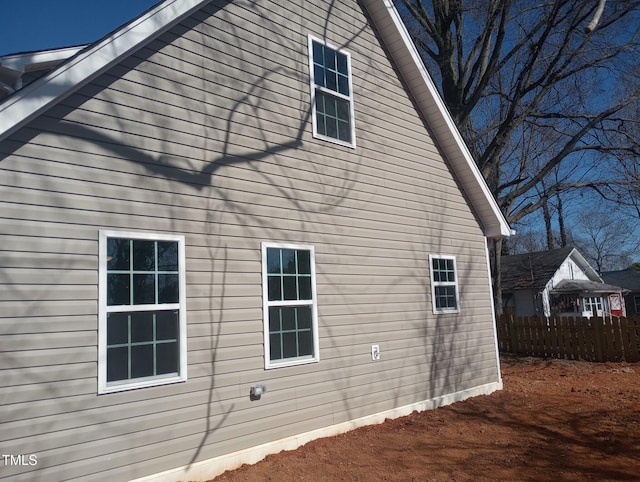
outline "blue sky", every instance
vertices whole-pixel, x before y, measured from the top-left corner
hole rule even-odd
[[[15,53],[85,44],[99,39],[135,17],[160,1],[158,0],[111,0],[107,1],[87,0],[21,0],[15,1],[3,0],[0,18],[0,56]]]

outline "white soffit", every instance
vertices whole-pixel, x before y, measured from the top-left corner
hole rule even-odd
[[[24,53],[8,55],[0,58],[0,66],[9,69],[19,72],[27,72],[32,70],[36,70],[42,65],[55,64],[66,60],[84,49],[87,45],[71,47]]]
[[[166,0],[128,24],[117,30],[107,37],[97,42],[48,74],[21,89],[0,105],[0,140],[5,138],[49,107],[70,94],[125,57],[132,52],[210,1],[211,0]]]
[[[448,111],[422,61],[419,54],[391,0],[362,0],[383,39],[386,47],[390,52],[421,111],[429,125],[440,147],[449,161],[466,194],[473,205],[483,225],[485,236],[490,237],[508,236],[513,233],[497,204]]]

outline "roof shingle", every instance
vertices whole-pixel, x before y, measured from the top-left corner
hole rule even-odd
[[[563,261],[567,258],[574,248],[570,245],[559,249],[515,255],[503,256],[501,262],[502,286],[503,291],[509,291],[527,289],[542,290],[559,268]]]

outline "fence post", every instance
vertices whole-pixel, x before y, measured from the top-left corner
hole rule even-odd
[[[558,340],[558,330],[559,332],[558,317],[552,317],[548,319],[549,335],[549,356],[554,357],[559,357]]]
[[[560,356],[563,358],[567,358],[571,359],[571,325],[573,325],[573,317],[564,317],[560,319]]]
[[[509,316],[507,324],[508,328],[510,345],[511,352],[515,354],[519,354],[519,341],[518,334],[516,328],[516,322],[515,317]]]
[[[634,317],[632,318],[627,318],[627,324],[629,332],[629,336],[630,350],[632,357],[631,361],[636,362],[640,361],[640,346],[639,348],[640,340],[640,334],[638,330],[639,326],[640,318]]]
[[[576,329],[578,349],[578,359],[587,360],[592,360],[590,347],[588,343],[587,331],[589,323],[589,319],[581,318],[576,319]]]
[[[509,334],[508,330],[507,319],[507,315],[503,313],[496,318],[497,328],[498,342],[499,350],[502,352],[510,352]]]
[[[624,350],[622,333],[621,332],[621,326],[620,319],[611,319],[611,324],[613,329],[615,349],[615,361],[620,361],[624,359],[625,352]]]
[[[532,326],[532,330],[534,334],[535,344],[535,352],[537,356],[545,356],[546,352],[545,336],[546,318],[540,316],[536,316],[533,320]]]
[[[638,354],[637,335],[635,320],[630,318],[619,318],[622,341],[623,339],[624,360],[628,362],[636,362],[639,358]]]
[[[572,349],[573,359],[577,360],[581,360],[581,348],[579,330],[580,332],[580,321],[576,318],[571,318],[571,336],[572,344],[571,342]]]
[[[522,322],[521,331],[522,337],[520,341],[521,345],[520,347],[523,354],[532,355],[532,347],[531,324],[530,317],[523,317]]]
[[[551,322],[550,318],[543,318],[542,329],[542,340],[544,344],[544,351],[543,355],[549,357],[553,356],[551,348]]]
[[[529,336],[531,337],[531,341],[530,346],[531,344],[530,353],[534,356],[540,356],[538,349],[538,316],[532,316],[529,320]]]
[[[601,362],[605,361],[604,358],[604,339],[605,335],[604,330],[604,326],[601,318],[592,318],[592,325],[595,348],[594,354],[595,361]]]

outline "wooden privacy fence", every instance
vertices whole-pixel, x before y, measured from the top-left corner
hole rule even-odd
[[[553,317],[549,318],[539,317],[518,317],[503,315],[497,321],[498,340],[500,352],[504,352],[531,356],[576,359],[591,361],[622,361],[635,362],[640,361],[640,317],[626,318],[611,318]]]

